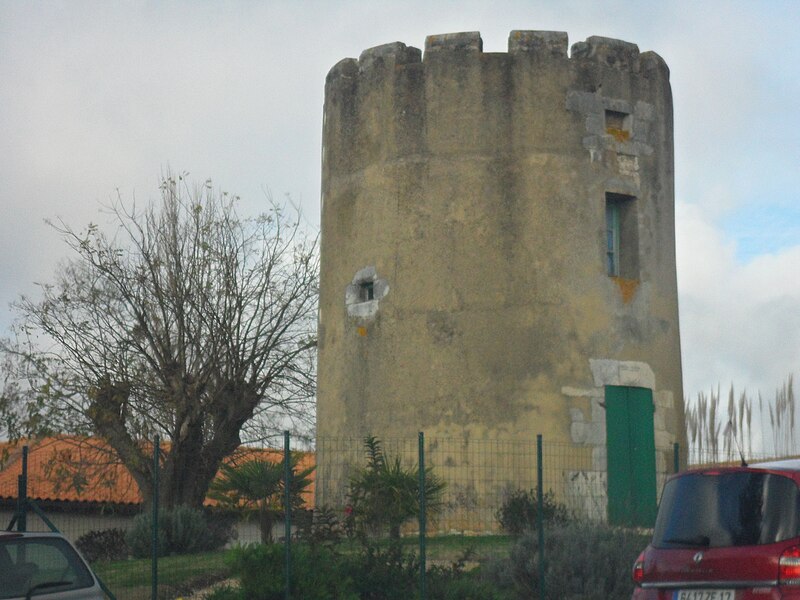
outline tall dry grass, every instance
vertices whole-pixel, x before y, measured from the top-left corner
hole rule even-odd
[[[800,454],[797,437],[796,401],[793,386],[793,374],[775,392],[774,398],[765,400],[759,392],[755,398],[743,391],[737,395],[732,384],[725,401],[719,387],[708,394],[700,391],[695,401],[686,401],[686,428],[689,445],[689,462],[696,463],[739,460],[743,456],[749,458],[770,456],[776,457]]]

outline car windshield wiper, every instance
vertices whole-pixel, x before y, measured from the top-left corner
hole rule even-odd
[[[705,535],[698,535],[690,538],[669,538],[664,540],[664,543],[698,547],[708,547],[710,544],[710,538]]]
[[[37,591],[53,587],[59,587],[73,584],[73,581],[65,580],[61,580],[59,581],[53,581],[43,582],[32,587],[28,591],[25,596],[26,600],[30,600],[34,592]]]

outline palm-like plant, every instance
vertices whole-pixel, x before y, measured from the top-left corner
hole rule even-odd
[[[219,502],[221,506],[257,515],[262,543],[271,543],[273,523],[284,510],[284,464],[263,459],[255,459],[237,464],[224,462],[217,477],[210,486],[209,497]],[[311,483],[310,476],[315,467],[298,470],[300,455],[292,455],[290,459],[291,474],[290,483],[290,504],[293,511],[303,507],[305,490]]]
[[[373,436],[365,438],[364,442],[367,458],[367,467],[358,470],[351,478],[349,499],[352,519],[358,532],[363,535],[367,531],[375,532],[387,526],[391,539],[400,538],[400,528],[405,521],[419,514],[420,509],[419,494],[419,466],[404,467],[399,457],[388,459],[384,453],[381,441]],[[441,511],[444,505],[443,501],[444,481],[435,475],[430,468],[425,468],[425,500],[426,514],[435,514]]]

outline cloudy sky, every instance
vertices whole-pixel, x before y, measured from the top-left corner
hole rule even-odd
[[[562,0],[425,2],[416,1],[194,2],[0,1],[0,333],[4,335],[13,317],[7,305],[21,293],[35,293],[34,281],[49,281],[65,248],[43,220],[60,217],[77,226],[100,219],[97,210],[117,193],[143,201],[155,197],[158,174],[167,168],[207,180],[243,197],[243,213],[257,213],[268,192],[278,199],[290,194],[314,226],[319,223],[320,147],[324,77],[331,66],[343,57],[357,57],[364,48],[398,40],[422,48],[427,34],[479,30],[487,51],[504,51],[512,29],[565,30],[573,43],[592,35],[620,38],[661,54],[670,66],[675,112],[676,194],[679,281],[684,373],[687,396],[719,385],[769,394],[800,365],[800,1],[744,2],[707,0],[646,2]]]

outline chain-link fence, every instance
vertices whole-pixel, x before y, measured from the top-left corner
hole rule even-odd
[[[680,447],[657,448],[655,482],[650,490],[634,477],[629,481],[607,468],[606,455],[595,448],[537,440],[480,440],[426,439],[422,434],[416,439],[318,439],[313,452],[285,452],[292,444],[287,435],[284,449],[264,449],[252,454],[282,467],[282,487],[268,502],[242,503],[226,507],[218,500],[209,500],[199,518],[174,513],[156,505],[145,507],[132,479],[103,446],[69,438],[42,440],[28,446],[6,446],[0,478],[0,517],[9,529],[36,531],[59,530],[76,543],[117,599],[188,598],[193,591],[235,576],[236,549],[273,539],[281,552],[268,554],[270,576],[288,598],[311,598],[298,581],[307,565],[297,562],[309,546],[332,549],[335,558],[368,556],[399,565],[417,598],[435,598],[442,580],[456,586],[458,573],[488,573],[530,544],[523,590],[530,597],[553,597],[544,587],[558,557],[550,538],[564,523],[605,524],[632,531],[651,526],[658,493],[666,477],[680,465],[731,463],[728,456],[692,453],[682,456]],[[154,465],[160,463],[158,444],[152,444]],[[316,469],[302,480],[300,471],[310,472],[309,464]],[[747,457],[748,462],[769,458]],[[643,543],[641,535],[630,543]],[[623,491],[609,496],[608,489]]]

